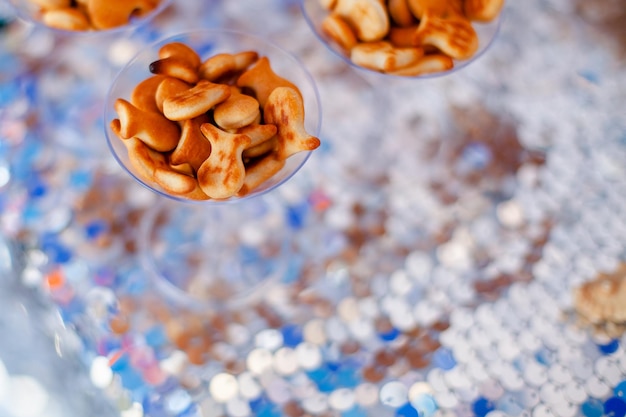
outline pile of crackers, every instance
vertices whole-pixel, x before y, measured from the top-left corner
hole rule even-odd
[[[497,18],[503,6],[504,0],[316,0],[328,13],[322,21],[320,29],[330,40],[341,48],[354,64],[368,69],[399,76],[417,76],[450,70],[455,66],[455,60],[467,60],[475,55],[479,47],[479,39],[473,25],[474,22],[490,22]]]
[[[299,88],[290,81],[274,72],[268,58],[250,50],[234,53],[220,53],[203,60],[192,48],[181,42],[171,42],[159,48],[159,59],[149,65],[153,75],[136,85],[128,99],[116,98],[114,105],[118,117],[110,122],[111,129],[125,144],[133,171],[148,185],[155,185],[171,195],[195,200],[222,199],[245,196],[278,173],[284,166],[287,158],[298,152],[315,150],[320,144],[320,140],[306,132],[304,101]]]
[[[46,25],[57,29],[73,31],[107,30],[128,24],[134,18],[141,18],[155,9],[159,4],[161,0],[26,0],[39,7],[42,21]]]

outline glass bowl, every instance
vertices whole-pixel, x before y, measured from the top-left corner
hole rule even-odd
[[[355,64],[350,58],[349,53],[336,43],[332,41],[328,35],[323,32],[322,28],[322,24],[329,11],[323,7],[320,0],[300,0],[300,6],[304,17],[312,31],[322,44],[324,44],[332,53],[340,58],[351,67],[365,74],[370,75],[380,76],[386,79],[429,79],[436,78],[452,74],[461,70],[477,60],[488,50],[496,37],[499,31],[503,17],[502,16],[503,11],[493,20],[487,23],[472,22],[472,25],[478,36],[479,45],[477,51],[468,59],[461,60],[453,59],[454,66],[448,70],[423,74],[415,76],[396,75],[378,71]]]
[[[171,4],[173,0],[159,0],[158,4],[152,9],[139,17],[130,17],[127,24],[104,29],[73,30],[56,28],[48,25],[43,21],[43,15],[42,8],[33,0],[8,0],[14,9],[19,18],[36,26],[49,31],[59,38],[76,37],[99,37],[109,37],[113,38],[119,36],[127,31],[135,29],[146,23],[159,14]]]
[[[132,165],[123,141],[112,130],[110,122],[118,117],[114,107],[115,102],[119,97],[128,100],[131,92],[138,83],[153,75],[149,69],[151,63],[158,60],[158,51],[163,45],[173,42],[181,42],[195,50],[203,60],[220,53],[232,54],[252,50],[257,52],[260,57],[265,56],[269,59],[272,70],[277,74],[290,81],[298,87],[304,101],[305,117],[304,126],[308,134],[318,137],[320,131],[322,114],[319,94],[313,78],[298,58],[275,44],[252,34],[222,29],[202,29],[179,34],[159,41],[145,48],[122,69],[115,78],[107,95],[104,112],[105,133],[109,147],[115,159],[137,182],[160,195],[179,201],[211,204],[236,201],[266,193],[290,179],[305,163],[312,152],[304,151],[294,154],[287,158],[284,167],[272,177],[250,192],[241,197],[232,197],[225,199],[193,200],[166,192],[157,184],[142,177]]]

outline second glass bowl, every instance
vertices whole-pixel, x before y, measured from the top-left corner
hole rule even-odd
[[[302,12],[311,30],[319,40],[323,44],[334,54],[340,58],[350,66],[366,74],[384,77],[388,79],[430,79],[452,74],[459,71],[479,59],[489,48],[498,34],[502,19],[502,12],[494,19],[487,23],[471,22],[478,38],[478,49],[470,58],[461,60],[453,59],[453,67],[447,70],[431,72],[418,75],[396,75],[379,71],[355,64],[351,59],[349,51],[347,51],[329,37],[322,28],[323,23],[325,19],[331,12],[323,6],[323,0],[300,0],[300,4]]]
[[[112,21],[106,27],[94,28],[87,15],[86,8],[72,7],[72,3],[79,3],[67,1],[67,5],[61,13],[57,10],[50,9],[54,14],[48,22],[44,16],[46,3],[50,3],[55,9],[64,2],[49,0],[9,0],[17,15],[23,20],[50,31],[59,38],[76,37],[114,37],[119,36],[127,31],[132,30],[148,22],[168,7],[174,0],[158,0],[158,2],[141,2],[146,6],[145,12],[139,15],[132,11],[132,1],[125,0],[120,2],[120,16],[114,19],[116,7],[112,4],[103,5],[102,10],[105,18]],[[87,23],[90,27],[83,27]]]

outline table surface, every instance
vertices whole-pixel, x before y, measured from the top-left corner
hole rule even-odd
[[[0,416],[292,416],[616,416],[626,415],[626,338],[622,335],[625,321],[626,201],[626,13],[620,1],[532,0],[506,3],[500,34],[486,54],[458,74],[427,80],[386,80],[351,68],[320,44],[307,25],[295,0],[185,2],[176,0],[163,14],[133,34],[115,38],[55,38],[46,30],[12,19],[8,6],[0,5],[0,198]],[[284,273],[254,303],[226,311],[187,308],[168,299],[144,270],[137,242],[138,224],[159,199],[129,178],[110,156],[103,137],[102,102],[111,78],[132,55],[155,39],[196,27],[225,27],[262,34],[298,56],[314,76],[323,103],[322,144],[299,173],[272,195],[279,200],[291,244]],[[586,304],[574,295],[587,283],[600,282],[586,289]]]

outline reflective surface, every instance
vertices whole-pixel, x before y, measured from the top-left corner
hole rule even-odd
[[[625,80],[620,1],[579,2],[559,1],[509,2],[499,36],[482,58],[458,73],[424,82],[397,82],[372,86],[314,38],[295,1],[223,2],[211,10],[182,1],[145,28],[107,46],[92,48],[93,55],[63,69],[63,83],[50,83],[44,75],[57,71],[52,62],[83,50],[77,42],[59,43],[37,28],[3,20],[0,67],[0,234],[17,246],[23,263],[2,276],[0,412],[12,416],[35,416],[47,403],[46,414],[150,416],[591,416],[623,414],[626,373],[626,341],[619,312],[582,315],[576,289],[597,279],[623,281],[626,216]],[[273,192],[284,210],[281,230],[289,235],[291,249],[284,272],[253,304],[224,313],[211,308],[193,310],[163,297],[141,263],[137,239],[141,222],[163,199],[136,183],[109,154],[104,137],[85,133],[84,147],[60,146],[43,134],[52,130],[77,133],[73,118],[45,118],[41,96],[64,99],[63,90],[97,107],[101,82],[127,63],[141,47],[192,25],[258,31],[300,57],[318,84],[323,110],[322,145],[295,176]],[[614,302],[617,292],[602,284],[604,295],[582,299],[591,307]],[[87,112],[85,132],[103,131],[101,121],[90,122]]]

